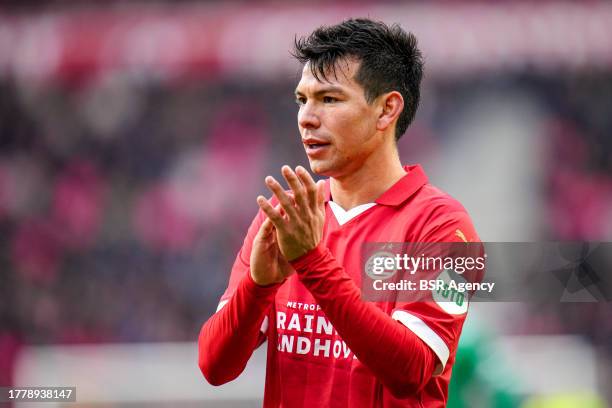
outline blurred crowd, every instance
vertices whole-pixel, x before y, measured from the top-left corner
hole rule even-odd
[[[255,196],[265,192],[263,181],[265,174],[276,174],[282,164],[306,164],[295,121],[297,109],[292,97],[294,82],[284,79],[253,82],[232,78],[161,81],[116,72],[88,82],[30,83],[7,77],[0,79],[0,371],[7,377],[15,350],[22,344],[194,340],[203,321],[214,311],[245,232],[256,211]],[[544,183],[538,193],[544,209],[540,227],[543,240],[610,240],[612,236],[612,135],[612,71],[549,74],[545,76],[508,71],[502,79],[506,86],[522,88],[546,108],[542,121]],[[612,310],[606,303],[554,307],[528,317],[517,331],[581,333],[611,353]],[[478,76],[447,83],[429,82],[430,97],[440,101],[426,120],[420,117],[400,143],[402,155],[413,158],[446,142],[437,125],[454,105],[459,105],[472,90],[501,80]]]
[[[546,129],[548,148],[545,153],[546,163],[546,184],[543,191],[547,207],[544,227],[548,237],[559,240],[594,240],[609,241],[612,237],[612,117],[609,113],[609,108],[612,101],[612,84],[610,74],[586,72],[547,80],[533,85],[550,108],[550,116]]]
[[[546,141],[543,157],[545,161],[542,191],[543,208],[542,233],[544,239],[563,241],[593,241],[610,242],[612,238],[612,116],[605,112],[612,102],[612,84],[609,72],[583,72],[570,75],[564,74],[528,83],[549,107],[549,115],[544,124],[543,130]],[[526,334],[576,334],[584,336],[595,348],[604,378],[610,378],[609,363],[612,358],[612,304],[609,297],[607,302],[564,303],[540,305],[536,304],[528,305],[527,313],[513,330]],[[612,397],[612,392],[603,381],[603,386],[609,402]],[[608,270],[596,272],[608,275]]]

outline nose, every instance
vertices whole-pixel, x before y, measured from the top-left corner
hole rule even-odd
[[[319,128],[321,124],[319,115],[312,103],[307,102],[303,105],[302,105],[298,113],[298,124],[300,128],[305,129],[315,129]]]

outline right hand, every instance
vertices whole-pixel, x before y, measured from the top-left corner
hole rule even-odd
[[[250,258],[250,271],[253,281],[260,286],[265,286],[281,282],[295,272],[295,271],[282,254],[278,246],[276,230],[270,219],[266,218],[259,230],[253,242],[252,250]]]

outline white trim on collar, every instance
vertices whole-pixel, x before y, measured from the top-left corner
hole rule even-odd
[[[331,209],[339,225],[343,225],[368,209],[377,204],[375,203],[367,203],[359,205],[346,211],[338,204],[332,201],[328,201]]]

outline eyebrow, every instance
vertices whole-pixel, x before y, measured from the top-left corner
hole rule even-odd
[[[319,96],[326,93],[339,93],[344,94],[344,92],[342,88],[335,86],[327,86],[314,92],[314,96]],[[298,96],[305,96],[304,94],[296,89],[295,91],[295,95]]]

